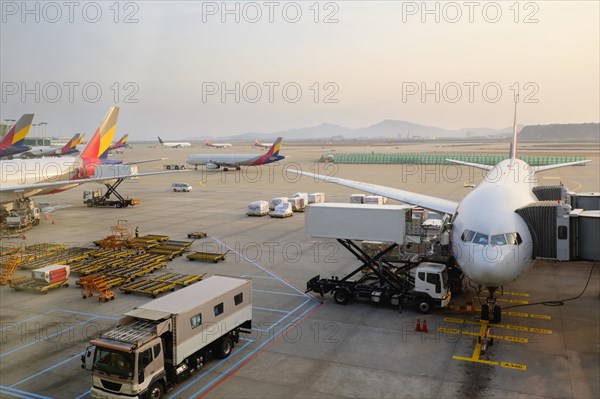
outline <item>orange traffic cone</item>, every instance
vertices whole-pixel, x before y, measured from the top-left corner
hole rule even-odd
[[[420,319],[417,319],[417,321],[415,331],[419,332],[423,331],[421,330]]]
[[[428,333],[428,330],[426,321],[424,318],[422,329],[421,331],[425,333]]]

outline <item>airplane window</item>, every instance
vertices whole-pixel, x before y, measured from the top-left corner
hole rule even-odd
[[[504,234],[499,234],[497,235],[492,235],[490,241],[491,244],[494,245],[507,245]]]
[[[519,234],[520,233],[506,233],[505,236],[506,236],[506,240],[508,245],[518,245],[522,243],[522,240]]]
[[[476,244],[487,245],[489,240],[489,237],[486,235],[481,233],[477,233],[473,242]]]
[[[471,231],[469,231],[466,237],[466,242],[471,242],[473,239],[476,233],[477,232]]]

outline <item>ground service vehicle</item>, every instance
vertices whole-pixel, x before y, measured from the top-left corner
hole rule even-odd
[[[91,345],[82,356],[82,367],[92,370],[93,385],[91,389],[92,398],[143,398],[158,399],[164,393],[199,369],[211,355],[215,354],[222,359],[228,357],[239,340],[239,332],[250,333],[252,317],[252,281],[241,278],[221,276],[213,276],[127,312],[116,327],[100,334],[99,338],[90,341]]]
[[[339,304],[346,304],[352,299],[365,299],[375,303],[380,303],[400,307],[404,304],[415,304],[420,313],[429,313],[433,307],[447,307],[451,299],[451,292],[449,287],[446,266],[442,264],[427,262],[422,262],[415,269],[414,277],[408,272],[412,266],[407,266],[405,270],[393,270],[383,265],[380,269],[375,265],[369,265],[372,271],[365,273],[357,280],[348,280],[354,275],[363,271],[366,264],[361,265],[357,270],[342,278],[321,279],[317,276],[307,282],[307,290],[323,295],[329,292],[333,294],[334,301]]]
[[[96,190],[88,190],[84,191],[83,196],[83,202],[89,207],[113,207],[120,208],[137,205],[140,201],[137,199],[124,198],[117,192],[113,190],[109,190],[106,194],[103,194],[101,188]],[[116,195],[117,199],[110,199],[110,195],[111,193]]]
[[[188,192],[192,191],[192,186],[187,183],[174,183],[173,182],[172,187],[173,192]]]

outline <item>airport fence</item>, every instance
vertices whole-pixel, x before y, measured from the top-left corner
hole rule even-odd
[[[507,158],[505,154],[451,154],[447,153],[431,154],[409,153],[329,153],[324,155],[321,159],[331,161],[340,164],[433,164],[437,165],[442,164],[452,164],[446,160],[449,159],[466,162],[490,165],[494,165]],[[520,159],[533,166],[537,166],[580,161],[587,159],[581,156],[519,156]]]

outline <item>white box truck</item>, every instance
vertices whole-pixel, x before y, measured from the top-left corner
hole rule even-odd
[[[211,277],[127,312],[116,327],[102,334],[96,339],[89,341],[91,345],[82,356],[82,367],[92,371],[92,384],[91,393],[93,398],[141,398],[158,399],[167,391],[199,369],[212,354],[225,359],[239,340],[239,332],[250,333],[252,317],[252,282],[247,279],[223,276]]]

